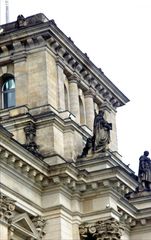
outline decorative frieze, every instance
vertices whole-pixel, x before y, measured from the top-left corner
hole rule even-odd
[[[12,216],[13,212],[15,209],[15,201],[5,195],[4,196],[1,192],[0,194],[0,220],[4,222],[8,223],[9,220]]]
[[[79,230],[81,240],[89,239],[93,238],[97,240],[117,240],[121,239],[122,233],[122,232],[124,229],[122,225],[116,220],[114,218],[110,218],[110,219],[99,221],[93,224],[89,224],[85,223],[80,225]]]

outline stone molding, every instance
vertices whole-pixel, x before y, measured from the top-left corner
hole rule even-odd
[[[130,229],[131,228],[139,228],[141,226],[146,226],[151,223],[151,217],[147,216],[149,215],[145,216],[146,215],[139,217],[136,218],[136,213],[132,215],[130,215],[130,214],[119,207],[118,206],[118,211],[120,215],[120,220],[125,226],[126,227]]]
[[[26,177],[26,178],[42,187],[48,187],[53,185],[56,186],[64,186],[69,189],[73,191],[80,192],[86,192],[86,190],[95,191],[101,187],[109,188],[112,187],[115,191],[124,196],[126,193],[131,191],[131,186],[126,184],[120,180],[121,172],[119,168],[108,169],[104,170],[104,174],[110,176],[110,181],[109,179],[103,180],[100,175],[100,179],[96,179],[94,178],[92,182],[88,179],[87,175],[87,171],[75,169],[75,168],[71,163],[67,164],[67,163],[56,166],[53,170],[49,172],[49,166],[47,169],[46,164],[36,167],[34,167],[32,163],[28,162],[24,159],[23,159],[18,156],[11,153],[11,152],[0,146],[0,154],[1,164],[3,163],[9,167],[22,176]],[[58,170],[60,171],[60,175],[58,177]],[[69,170],[71,174],[69,177]],[[40,161],[37,159],[37,163]],[[112,174],[112,179],[111,177]]]
[[[84,240],[88,238],[89,236],[94,237],[95,237],[96,240],[117,240],[121,239],[122,233],[122,232],[124,229],[122,225],[116,220],[113,218],[109,218],[111,219],[103,220],[99,221],[93,224],[89,224],[85,223],[80,225],[79,230],[81,240]]]
[[[31,178],[33,180],[37,183],[42,183],[43,180],[44,182],[47,177],[47,174],[44,174],[43,171],[41,171],[35,167],[34,168],[32,163],[31,165],[24,160],[15,155],[8,151],[4,148],[0,146],[0,157],[1,161],[4,161],[6,165],[7,164],[12,167],[17,171],[17,170],[21,171],[21,173],[27,177]]]
[[[118,211],[120,215],[120,221],[124,224],[125,224],[126,227],[130,227],[133,226],[131,227],[135,226],[136,222],[134,215],[135,214],[131,215],[130,214],[119,207],[118,206]]]
[[[9,219],[11,218],[13,213],[15,209],[15,201],[5,195],[1,193],[0,194],[0,220],[3,222],[8,223]]]
[[[40,216],[30,217],[25,211],[24,213],[20,213],[11,218],[11,221],[9,227],[9,240],[14,240],[17,238],[15,237],[18,231],[22,234],[22,236],[26,235],[26,239],[32,240],[36,239],[38,240],[42,240],[46,233],[44,230],[46,224],[46,220]]]

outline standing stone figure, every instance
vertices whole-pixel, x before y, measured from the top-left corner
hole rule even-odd
[[[106,150],[108,145],[110,142],[110,130],[112,130],[112,124],[107,122],[104,118],[104,111],[100,110],[98,114],[95,113],[94,126],[94,130],[93,128],[94,133],[93,138],[93,151],[97,151],[96,150],[100,151],[104,151]]]
[[[142,155],[139,159],[139,163],[138,180],[140,185],[139,188],[140,191],[147,190],[147,191],[151,191],[151,161],[149,157],[148,158],[149,153],[148,151],[144,151],[144,155]]]

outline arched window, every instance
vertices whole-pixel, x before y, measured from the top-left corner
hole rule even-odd
[[[15,81],[13,75],[7,74],[6,74],[1,78],[3,79],[2,88],[2,106],[3,108],[7,108],[15,106]]]

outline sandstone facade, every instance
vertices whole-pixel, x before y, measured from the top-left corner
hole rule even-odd
[[[65,35],[57,26],[53,20],[48,20],[42,13],[26,18],[19,16],[16,21],[2,26],[3,32],[0,36],[0,109],[0,165],[1,195],[0,232],[2,240],[40,239],[49,240],[94,240],[103,239],[144,240],[150,239],[151,214],[150,193],[128,199],[125,195],[135,191],[138,185],[137,179],[133,171],[123,163],[118,151],[116,124],[116,114],[117,108],[127,103],[128,99],[105,75],[102,71],[93,64],[90,59],[77,48],[72,40]],[[95,111],[104,110],[106,120],[112,123],[111,140],[107,152],[90,153],[84,158],[80,157],[87,138],[92,137]],[[15,82],[15,88],[9,87],[5,89],[4,84],[13,78]],[[10,106],[15,95],[15,104]]]

